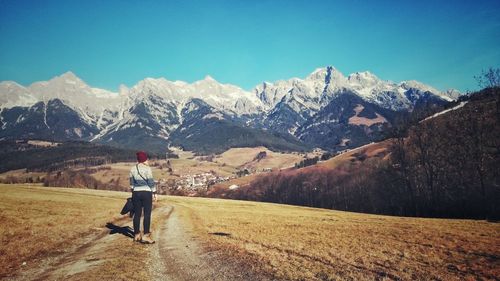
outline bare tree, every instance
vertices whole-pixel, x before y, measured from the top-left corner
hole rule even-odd
[[[478,76],[474,76],[478,84],[481,88],[487,88],[500,87],[500,68],[496,68],[490,67],[486,70],[483,70],[481,74]]]

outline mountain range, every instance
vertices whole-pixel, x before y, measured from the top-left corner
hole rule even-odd
[[[26,87],[12,81],[0,82],[0,139],[84,140],[130,148],[164,152],[170,146],[178,146],[201,153],[216,153],[231,147],[263,145],[275,150],[305,150],[317,147],[333,151],[361,145],[380,138],[386,130],[390,128],[398,114],[410,112],[422,105],[443,105],[461,95],[457,90],[440,91],[417,81],[405,81],[398,83],[382,80],[370,72],[358,72],[345,76],[332,66],[319,68],[303,79],[295,78],[273,82],[265,82],[248,91],[233,85],[220,83],[209,76],[193,83],[146,78],[130,88],[121,85],[117,93],[91,87],[70,71],[48,81],[36,82]]]

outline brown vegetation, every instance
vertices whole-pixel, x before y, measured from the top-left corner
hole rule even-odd
[[[257,176],[250,183],[235,190],[214,190],[210,197],[218,197],[289,204],[364,212],[385,212],[379,204],[385,200],[386,195],[372,185],[365,184],[372,179],[376,170],[383,165],[387,165],[386,156],[387,151],[381,149],[378,145],[352,151],[316,165],[298,169],[283,170]],[[371,196],[373,200],[367,204],[365,199]],[[329,168],[335,165],[335,169]],[[375,150],[379,151],[373,154]]]
[[[358,115],[363,111],[364,107],[364,106],[360,105],[356,105],[358,106],[353,110],[355,111],[355,115],[349,118],[348,123],[354,125],[364,125],[369,127],[375,124],[380,123],[388,123],[388,122],[384,117],[377,113],[374,114],[376,114],[376,118],[368,118],[360,116]]]
[[[404,204],[406,212],[418,216],[443,216],[500,219],[500,190],[498,186],[500,179],[500,117],[499,110],[500,88],[489,88],[470,97],[470,101],[464,107],[422,122],[410,129],[406,138],[400,137],[395,141],[393,159],[396,174],[392,173],[393,177],[400,181],[398,187],[405,191]]]
[[[236,259],[255,271],[265,272],[278,280],[420,280],[424,279],[449,280],[495,279],[500,273],[499,224],[482,221],[410,218],[380,216],[264,203],[200,198],[174,197],[162,197],[160,205],[169,204],[179,211],[184,224],[191,224],[190,235],[209,249],[227,258],[220,260],[221,264]],[[163,264],[156,255],[160,245],[150,247],[136,246],[129,238],[106,235],[108,243],[90,243],[89,250],[72,255],[44,270],[43,260],[64,256],[73,249],[83,246],[85,241],[99,233],[107,233],[103,227],[107,222],[115,220],[127,193],[90,190],[32,187],[17,185],[0,185],[0,215],[3,222],[0,232],[2,245],[0,259],[0,278],[15,278],[19,276],[14,274],[42,267],[43,275],[36,278],[64,280],[149,280],[156,266]],[[166,215],[153,212],[154,230],[165,223]],[[198,271],[195,267],[184,268],[182,264],[175,268],[177,276],[187,276],[186,270]],[[132,258],[145,255],[148,259]],[[198,253],[201,261],[205,254]]]
[[[108,182],[102,182],[94,178],[91,174],[96,172],[99,170],[109,170],[109,167],[101,167],[99,168],[85,169],[76,171],[72,170],[65,170],[52,173],[48,173],[44,178],[43,183],[44,186],[67,187],[85,188],[107,190],[124,191],[128,191],[131,187],[120,184],[119,180],[110,179]]]
[[[294,163],[299,161],[304,157],[299,154],[274,152],[264,147],[255,147],[253,148],[249,147],[247,148],[232,148],[221,154],[219,157],[215,158],[215,161],[219,163],[238,168],[245,167],[257,170],[261,170],[265,168],[279,169],[283,168],[292,167]]]
[[[106,223],[120,218],[119,212],[127,195],[126,193],[89,190],[52,188],[17,185],[0,185],[0,217],[2,224],[0,231],[1,242],[0,255],[0,279],[12,275],[18,269],[26,270],[34,268],[44,258],[60,256],[70,249],[82,244],[85,240],[104,231]],[[72,276],[72,280],[94,280],[99,276],[114,276],[120,280],[120,276],[129,276],[126,272],[122,272],[125,266],[129,270],[138,272],[136,276],[140,276],[141,268],[145,266],[144,261],[125,259],[123,249],[129,251],[128,255],[138,255],[139,248],[124,247],[118,254],[115,247],[106,250],[109,259],[98,268]]]
[[[237,255],[256,269],[264,270],[279,280],[466,280],[495,279],[499,274],[500,242],[499,237],[500,229],[498,224],[481,221],[407,218],[360,214],[329,210],[242,201],[170,197],[169,201],[176,206],[181,206],[189,213],[196,232],[209,246],[223,251],[229,255]]]
[[[500,176],[499,156],[500,140],[499,88],[485,90],[469,97],[470,101],[464,107],[416,124],[407,130],[401,130],[394,139],[378,144],[370,145],[345,153],[319,164],[301,169],[277,172],[258,177],[248,185],[234,191],[218,192],[226,198],[242,199],[300,205],[370,213],[411,216],[473,218],[486,218],[495,220],[500,218],[500,191],[498,187]]]

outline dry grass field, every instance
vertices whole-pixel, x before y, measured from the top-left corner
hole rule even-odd
[[[166,168],[160,169],[159,166],[166,167],[166,160],[150,160],[154,178],[158,180],[162,179],[167,180],[171,179],[175,180],[179,180],[182,176],[206,173],[214,173],[219,176],[224,177],[235,177],[237,171],[243,168],[248,168],[253,171],[262,172],[262,170],[267,168],[275,170],[292,166],[297,162],[303,159],[304,155],[300,154],[273,152],[264,147],[257,147],[253,148],[232,148],[220,155],[215,157],[213,161],[206,161],[203,157],[195,156],[192,152],[177,150],[174,152],[180,157],[177,159],[169,159],[172,170],[171,174]],[[135,163],[129,162],[122,162],[91,167],[98,170],[89,174],[95,179],[105,184],[113,185],[116,183],[124,189],[128,188],[129,184],[129,172],[131,168]],[[28,182],[29,178],[35,179],[39,178],[42,179],[48,174],[40,173],[26,172],[26,169],[5,172],[0,174],[0,180],[12,177],[16,178],[19,183]],[[218,185],[225,187],[236,184],[241,186],[250,182],[256,175],[252,175],[248,177],[236,178],[226,182],[219,183]],[[258,161],[253,160],[260,151],[266,151],[266,157]],[[76,171],[80,170],[84,170],[84,168],[77,168]]]
[[[280,153],[271,151],[265,147],[253,147],[251,148],[232,148],[223,153],[215,158],[214,161],[222,166],[232,168],[234,172],[238,169],[246,168],[258,172],[247,176],[236,178],[216,184],[213,188],[227,188],[232,185],[242,186],[248,184],[258,176],[265,169],[278,170],[293,167],[295,163],[299,162],[304,159],[305,155],[296,153]],[[266,151],[266,157],[258,161],[254,159],[258,153],[263,151]]]
[[[26,169],[21,169],[17,170],[13,170],[5,172],[0,174],[0,180],[2,180],[6,179],[11,176],[14,177],[18,178],[18,179],[23,182],[27,182],[25,181],[30,178],[36,179],[38,177],[43,178],[46,174],[47,173],[35,172],[27,172]]]
[[[380,156],[383,157],[387,157],[387,152],[389,147],[391,143],[391,140],[385,140],[385,141],[374,143],[368,144],[358,148],[353,149],[324,161],[318,163],[317,166],[322,167],[331,168],[329,169],[334,169],[347,164],[352,161],[355,161],[355,154],[365,154],[368,158]]]
[[[482,221],[410,218],[371,215],[273,204],[214,199],[169,197],[167,201],[181,207],[189,214],[194,227],[210,246],[222,249],[231,254],[237,254],[278,279],[293,280],[498,280],[500,273],[500,224]]]
[[[177,179],[183,175],[206,173],[213,171],[222,176],[231,176],[237,170],[232,167],[220,165],[221,164],[193,159],[180,158],[182,159],[170,159],[171,165],[173,171],[171,175],[166,169],[159,169],[158,167],[152,166],[153,175],[156,180],[163,179]],[[102,165],[111,168],[108,170],[101,170],[92,174],[93,177],[103,182],[108,182],[112,180],[117,181],[123,186],[129,187],[129,172],[131,168],[136,163],[116,163],[112,164]],[[163,165],[167,162],[164,160],[155,160],[150,162],[151,165],[157,163]]]
[[[206,172],[215,171],[218,175],[223,176],[230,176],[237,170],[233,167],[213,162],[205,161],[201,161],[196,158],[190,159],[182,158],[177,159],[170,159],[174,175],[175,174],[184,175],[204,173]]]
[[[191,235],[209,250],[213,250],[244,262],[251,268],[280,280],[497,280],[500,275],[500,224],[482,221],[410,218],[380,216],[274,204],[215,199],[162,196],[158,206],[173,206],[178,215],[189,227]],[[43,261],[48,258],[62,256],[69,252],[74,253],[51,267],[44,279],[89,280],[108,279],[147,280],[151,278],[148,259],[132,259],[123,257],[152,256],[147,253],[153,248],[133,246],[130,237],[107,235],[110,231],[104,227],[107,222],[120,220],[118,212],[128,194],[118,192],[17,185],[0,185],[0,217],[2,221],[0,257],[0,279],[44,266]],[[153,226],[162,225],[167,218],[153,212]],[[97,237],[101,243],[92,244],[92,239]],[[197,270],[180,266],[179,270]]]
[[[1,243],[0,252],[0,279],[6,278],[18,270],[23,271],[38,267],[43,267],[42,260],[52,257],[63,255],[71,249],[78,252],[78,247],[85,244],[88,240],[107,232],[106,223],[116,221],[120,218],[119,211],[123,205],[124,199],[130,194],[117,192],[60,188],[47,188],[39,186],[13,185],[0,185],[0,219],[2,223],[0,230]],[[130,247],[131,241],[117,241],[128,245],[113,245],[113,247],[94,250],[100,258],[88,257],[88,263],[75,266],[71,280],[93,280],[106,276],[113,279],[130,277],[125,268],[138,271],[135,277],[146,276],[143,269],[146,261],[136,261],[129,259],[123,259],[124,254],[133,255],[140,255],[145,249]]]
[[[223,163],[230,166],[237,167],[246,167],[261,170],[266,168],[277,169],[285,168],[294,166],[294,164],[301,161],[305,156],[300,154],[284,153],[274,152],[264,147],[250,147],[248,148],[233,148],[228,150],[217,157],[215,161],[219,163]],[[258,153],[263,151],[266,152],[266,157],[259,161],[254,160]]]
[[[257,178],[260,174],[249,174],[251,175],[244,176],[237,178],[230,179],[230,180],[218,183],[212,186],[212,188],[216,189],[217,188],[224,188],[224,189],[228,188],[232,185],[234,185],[243,186],[248,184]]]

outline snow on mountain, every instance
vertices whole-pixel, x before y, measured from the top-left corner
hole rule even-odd
[[[294,78],[272,82],[265,82],[248,91],[233,85],[220,83],[210,76],[196,82],[170,81],[164,78],[146,78],[129,88],[121,84],[117,93],[91,87],[70,71],[47,81],[37,82],[27,87],[8,81],[0,82],[0,108],[11,108],[15,106],[30,107],[41,101],[46,110],[49,101],[57,99],[70,109],[74,110],[88,126],[92,136],[91,140],[116,142],[118,138],[125,139],[135,136],[140,143],[141,137],[136,134],[144,133],[149,138],[161,143],[183,124],[187,116],[198,116],[204,118],[230,119],[237,122],[245,122],[246,126],[263,127],[279,132],[295,135],[296,130],[333,101],[339,96],[349,93],[356,95],[365,101],[390,110],[411,110],[416,103],[430,96],[448,100],[458,97],[459,93],[454,90],[442,92],[417,81],[404,81],[399,84],[382,80],[370,72],[358,72],[345,76],[333,66],[316,69],[304,79]],[[201,108],[192,106],[192,104],[207,104]],[[12,126],[6,123],[1,126]]]
[[[417,81],[413,80],[408,80],[410,81],[403,81],[398,85],[401,87],[407,90],[411,89],[412,88],[418,89],[425,92],[430,92],[435,94],[439,94],[440,92],[434,88]]]
[[[367,71],[363,72],[357,72],[349,75],[348,79],[349,83],[349,88],[354,89],[362,98],[370,100],[374,100],[375,97],[382,92],[387,91],[393,91],[397,92],[398,90],[396,85],[392,83],[380,80],[377,76]]]
[[[321,91],[321,93],[333,92],[347,88],[349,86],[347,78],[338,70],[332,66],[322,68],[318,68],[305,78],[316,92]]]
[[[117,111],[123,100],[123,96],[103,89],[96,88],[92,88],[70,71],[59,76],[55,77],[48,81],[34,83],[28,87],[29,91],[38,99],[46,102],[55,98],[59,99],[78,111],[79,114],[90,123],[102,125],[103,119],[107,119],[111,118],[113,112]]]
[[[54,99],[58,99],[76,111],[89,124],[97,126],[99,128],[113,121],[113,116],[121,104],[124,96],[101,89],[97,88],[92,88],[71,72],[67,72],[48,81],[36,82],[27,87],[24,87],[14,82],[9,81],[0,83],[0,108],[10,108],[16,106],[20,106],[27,107],[32,106],[36,103],[41,101],[45,104]]]
[[[67,72],[63,74],[55,77],[48,81],[36,82],[32,84],[28,87],[29,91],[40,100],[48,100],[57,98],[76,106],[88,106],[96,98],[103,98],[112,100],[120,97],[116,94],[102,89],[92,88],[71,72]],[[89,111],[95,109],[94,107],[89,107]]]
[[[457,90],[453,89],[449,89],[447,90],[441,94],[445,96],[446,96],[452,99],[452,100],[456,100],[460,97],[461,93]]]
[[[221,84],[211,77],[207,76],[202,80],[197,81],[191,84],[179,81],[172,82],[162,78],[157,79],[147,78],[141,81],[135,86],[130,89],[131,98],[135,100],[143,98],[149,95],[156,95],[166,101],[171,102],[181,109],[190,99],[196,98],[201,99],[213,107],[236,115],[253,114],[261,110],[262,102],[253,94],[233,85],[227,84]]]
[[[462,101],[464,102],[459,102],[461,103],[455,106],[455,107],[444,110],[434,114],[434,115],[428,117],[420,121],[419,123],[421,123],[439,116],[447,113],[451,111],[453,111],[463,107],[469,102],[467,101]]]
[[[301,104],[314,112],[326,104],[328,100],[328,96],[332,96],[336,92],[340,91],[348,87],[348,82],[345,76],[333,67],[327,67],[325,68],[318,68],[304,79],[294,78],[287,80],[282,80],[272,83],[266,82],[256,87],[253,91],[256,96],[261,100],[267,110],[271,110],[279,103],[289,101],[297,103],[291,107],[302,108]]]
[[[253,114],[261,111],[261,103],[258,98],[236,86],[218,83],[213,77],[208,76],[201,80],[190,84],[180,81],[170,81],[163,78],[146,78],[129,89],[121,88],[127,95],[120,108],[126,110],[119,112],[116,122],[110,124],[101,131],[94,139],[108,141],[115,139],[117,134],[123,137],[124,131],[136,132],[138,128],[144,130],[148,135],[158,137],[165,140],[183,123],[186,115],[200,108],[192,106],[192,100],[200,100],[217,110],[234,117]],[[217,117],[222,118],[220,113]]]
[[[287,132],[294,135],[296,131],[307,120],[315,115],[339,95],[343,95],[347,93],[353,93],[368,102],[393,111],[412,110],[417,104],[429,99],[437,99],[445,101],[451,100],[449,93],[442,93],[431,87],[416,81],[405,81],[398,84],[390,81],[381,80],[375,75],[367,71],[353,73],[346,77],[338,70],[331,66],[318,68],[304,79],[294,78],[287,80],[281,80],[274,83],[266,82],[255,87],[253,93],[263,102],[265,113],[263,123],[265,127],[282,132]]]
[[[197,81],[190,85],[190,93],[192,98],[198,98],[203,100],[215,108],[232,113],[237,115],[254,114],[262,110],[262,104],[261,100],[251,93],[243,90],[239,87],[233,85],[220,83],[208,75],[204,80]]]
[[[271,109],[287,94],[290,89],[290,83],[287,81],[280,80],[282,81],[277,81],[273,83],[265,82],[255,87],[253,92],[261,101],[263,105],[265,110],[267,111]]]
[[[304,79],[294,78],[287,80],[283,80],[272,83],[265,82],[254,89],[254,93],[261,99],[264,104],[266,109],[271,110],[279,103],[285,99],[294,103],[298,100],[310,110],[312,115],[328,103],[336,94],[342,93],[347,91],[354,92],[365,100],[393,110],[406,110],[411,108],[416,100],[412,100],[407,97],[407,92],[411,91],[415,99],[427,93],[448,101],[455,98],[460,94],[455,90],[450,90],[446,92],[441,92],[429,86],[417,81],[404,81],[398,84],[390,81],[385,81],[380,79],[375,75],[367,71],[353,73],[346,77],[339,71],[332,66],[317,69]],[[303,110],[303,108],[298,106],[290,106],[293,108]]]
[[[38,101],[37,98],[32,95],[29,90],[13,81],[5,81],[0,83],[0,108],[10,108],[16,106],[30,106],[34,104]]]
[[[310,115],[328,103],[332,96],[342,91],[349,90],[354,92],[364,99],[388,108],[395,107],[389,103],[399,100],[398,109],[411,107],[411,101],[404,97],[406,91],[413,89],[423,93],[428,92],[447,100],[455,98],[460,94],[455,90],[449,90],[443,93],[431,87],[417,81],[404,81],[398,84],[380,79],[370,72],[357,72],[345,77],[340,71],[331,66],[316,69],[304,79],[296,78],[277,81],[273,83],[265,82],[257,86],[249,92],[233,85],[220,83],[210,76],[191,84],[180,81],[170,81],[163,78],[147,78],[139,82],[130,89],[122,85],[118,93],[91,87],[71,72],[67,72],[48,81],[34,83],[28,87],[24,87],[14,82],[8,81],[0,83],[0,107],[29,106],[38,101],[46,101],[57,98],[69,105],[78,109],[96,123],[104,111],[114,112],[123,111],[129,102],[127,97],[135,103],[149,95],[155,95],[165,101],[170,102],[181,108],[189,99],[196,98],[201,99],[213,107],[233,115],[249,115],[261,112],[271,112],[279,102],[289,103],[294,110],[308,110]],[[390,93],[391,99],[383,98]]]

